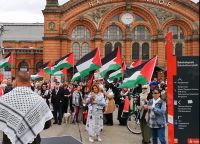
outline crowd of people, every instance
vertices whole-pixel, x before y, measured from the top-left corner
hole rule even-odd
[[[112,82],[114,83],[108,83],[101,78],[94,79],[94,80],[92,85],[88,83],[84,82],[75,83],[71,82],[66,82],[62,83],[58,80],[55,79],[53,83],[50,81],[37,81],[31,82],[31,89],[45,100],[46,104],[48,105],[52,112],[54,121],[53,120],[53,124],[61,125],[63,121],[63,117],[65,113],[70,113],[72,116],[72,124],[80,123],[84,121],[83,113],[87,111],[86,129],[88,132],[90,142],[94,142],[95,139],[102,141],[100,133],[103,129],[103,125],[113,126],[113,112],[118,109],[118,117],[119,125],[126,125],[129,113],[132,110],[138,109],[140,113],[140,124],[142,132],[142,143],[145,144],[151,143],[150,139],[152,136],[153,144],[157,144],[158,137],[162,144],[166,143],[165,136],[166,114],[166,106],[167,98],[166,94],[167,88],[167,81],[159,81],[155,78],[153,78],[152,82],[146,85],[142,85],[138,84],[134,89],[130,89],[126,88],[120,89],[118,87],[120,83],[117,79]],[[2,82],[0,88],[2,91],[1,97],[8,92],[12,91],[13,87],[11,79]],[[135,106],[133,103],[133,96],[139,96],[138,102]]]

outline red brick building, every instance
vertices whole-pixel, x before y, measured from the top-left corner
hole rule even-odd
[[[173,32],[174,44],[174,54],[178,56],[199,56],[199,4],[196,4],[189,0],[71,0],[63,5],[59,5],[57,0],[47,0],[45,9],[43,10],[44,20],[44,30],[43,41],[30,43],[30,45],[34,43],[34,47],[38,49],[43,47],[43,62],[51,61],[53,62],[62,56],[73,51],[75,54],[75,59],[77,60],[90,51],[95,48],[100,47],[101,57],[103,57],[117,47],[121,47],[122,57],[123,59],[128,65],[134,60],[141,58],[145,61],[158,54],[158,66],[163,69],[166,69],[165,44],[165,34],[170,31]],[[39,55],[35,60],[29,60],[28,55],[26,56],[28,65],[32,68],[36,68],[36,63],[41,60]],[[12,71],[14,75],[18,69],[19,62],[16,58],[16,64]],[[7,45],[4,41],[4,47],[9,46],[10,41],[7,41]],[[19,47],[17,43],[13,43],[13,47]]]

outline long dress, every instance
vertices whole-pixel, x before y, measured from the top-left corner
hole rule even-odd
[[[96,95],[95,96],[95,100],[97,104],[96,104],[91,105],[90,103],[90,99],[91,95],[90,93],[87,99],[86,98],[86,102],[88,105],[88,114],[86,126],[86,129],[91,137],[92,136],[100,135],[100,133],[103,128],[103,109],[106,103],[105,100],[103,93],[101,93],[101,92]]]

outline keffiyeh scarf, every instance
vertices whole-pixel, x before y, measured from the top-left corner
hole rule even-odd
[[[32,88],[26,87],[17,87],[10,92],[1,97],[0,98],[0,130],[4,132],[13,144],[25,144],[33,142],[35,137],[43,130],[46,121],[50,120],[53,117],[51,112],[48,106],[44,100],[37,94],[30,89]]]

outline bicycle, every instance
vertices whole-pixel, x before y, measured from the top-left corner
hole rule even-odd
[[[139,117],[139,113],[140,115],[138,108],[136,111],[136,106],[139,100],[139,96],[137,95],[133,96],[131,96],[133,99],[133,106],[131,112],[128,117],[127,122],[127,124],[126,124],[129,131],[133,133],[134,134],[140,134],[142,133],[140,125]]]

